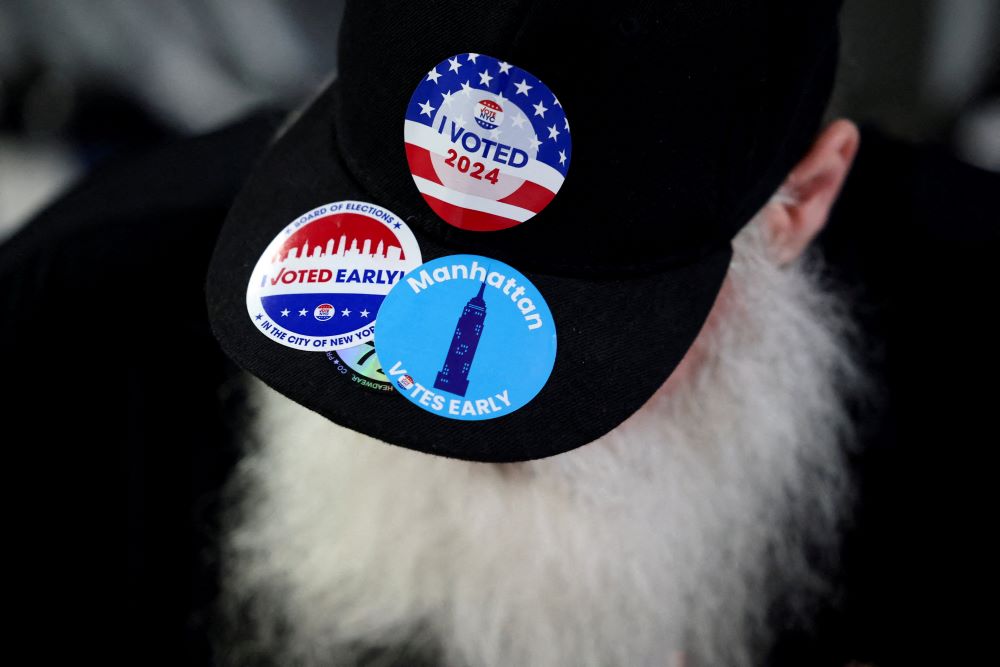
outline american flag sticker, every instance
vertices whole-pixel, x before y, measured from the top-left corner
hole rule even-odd
[[[571,139],[569,121],[556,95],[535,76],[509,63],[481,54],[465,53],[444,60],[426,73],[410,99],[404,126],[404,140],[411,174],[426,203],[447,223],[466,230],[491,231],[512,227],[527,221],[545,208],[557,193],[567,175],[571,156]]]

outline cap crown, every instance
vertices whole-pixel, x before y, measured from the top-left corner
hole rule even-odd
[[[565,275],[625,275],[649,272],[694,260],[727,242],[769,198],[813,140],[832,87],[837,55],[836,17],[840,0],[737,0],[577,2],[564,0],[396,2],[349,1],[342,28],[336,128],[342,156],[351,172],[379,203],[399,213],[413,227],[463,251],[491,255],[530,269]],[[465,52],[482,53],[507,61],[536,75],[557,95],[572,129],[573,155],[566,181],[550,205],[530,221],[505,231],[467,232],[443,223],[423,202],[409,174],[403,139],[403,121],[411,94],[432,67],[447,58]]]

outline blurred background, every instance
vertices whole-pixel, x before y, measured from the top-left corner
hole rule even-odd
[[[114,155],[138,151],[171,138],[204,132],[225,124],[260,106],[293,107],[336,70],[336,41],[343,0],[0,0],[0,240],[97,163]],[[840,80],[833,99],[835,112],[904,140],[940,145],[963,161],[1000,172],[1000,0],[846,0],[843,22],[844,44]]]

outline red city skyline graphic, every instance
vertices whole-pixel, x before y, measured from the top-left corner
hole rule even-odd
[[[405,260],[405,255],[398,239],[386,225],[365,216],[351,213],[336,213],[312,222],[295,232],[283,242],[278,251],[272,258],[272,263],[279,263],[287,260],[306,257],[379,255],[386,259],[395,260]]]

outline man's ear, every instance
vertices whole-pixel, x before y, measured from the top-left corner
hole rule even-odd
[[[781,264],[786,264],[796,259],[823,228],[849,171],[858,149],[860,137],[855,123],[841,119],[832,123],[821,133],[808,153],[790,173],[776,195],[765,208],[765,221],[775,258]]]

